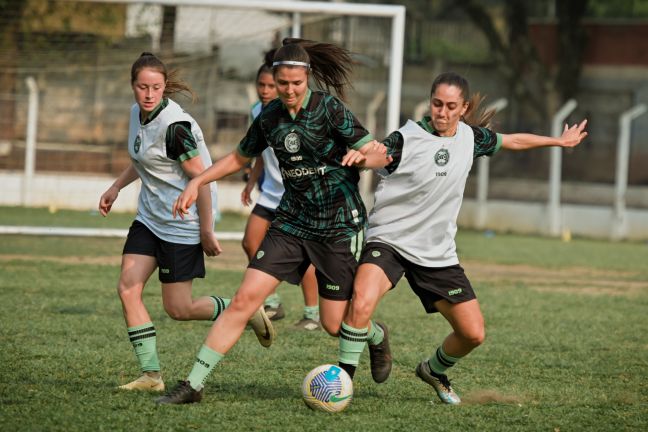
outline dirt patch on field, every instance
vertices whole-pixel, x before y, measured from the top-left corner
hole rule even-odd
[[[507,395],[495,390],[479,390],[466,394],[462,396],[462,404],[502,404],[521,405],[525,399],[517,395]]]
[[[638,280],[637,273],[608,270],[601,270],[589,268],[572,268],[550,269],[525,265],[511,265],[487,263],[474,261],[467,261],[462,263],[469,277],[473,283],[509,284],[520,284],[531,289],[544,292],[561,292],[578,293],[586,295],[635,295],[642,291],[648,290],[648,280]],[[15,261],[44,261],[75,265],[104,265],[119,266],[121,262],[121,256],[37,256],[25,254],[6,254],[0,256],[0,262]],[[206,268],[213,270],[244,270],[247,265],[247,257],[241,249],[233,245],[226,248],[222,254],[217,257],[206,258]]]
[[[565,292],[595,295],[632,295],[648,289],[648,281],[642,280],[637,280],[637,274],[633,272],[627,272],[574,267],[570,268],[550,269],[525,265],[513,265],[495,264],[471,261],[467,261],[462,264],[471,280],[476,283],[480,282],[501,283],[517,283],[538,291],[553,292]]]

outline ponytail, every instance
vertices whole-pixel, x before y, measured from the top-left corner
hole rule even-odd
[[[277,50],[273,59],[273,69],[281,66],[294,67],[307,67],[318,86],[329,92],[331,88],[335,90],[338,97],[344,101],[347,89],[351,87],[350,78],[352,67],[352,60],[350,52],[345,49],[333,44],[325,43],[302,39],[292,38],[284,38],[282,47]]]

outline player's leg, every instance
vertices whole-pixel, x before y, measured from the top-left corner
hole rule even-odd
[[[133,382],[120,386],[121,389],[130,390],[155,390],[160,391],[164,389],[164,384],[160,375],[160,364],[157,349],[156,331],[142,300],[142,294],[146,283],[158,265],[155,255],[159,239],[143,224],[138,221],[134,221],[130,228],[123,250],[120,276],[117,289],[121,303],[129,337],[142,371],[142,375]]]
[[[471,285],[460,265],[430,271],[408,278],[429,313],[438,311],[447,319],[453,330],[431,356],[417,366],[416,373],[423,380],[433,386],[438,395],[443,402],[451,404],[460,404],[460,399],[454,391],[446,375],[446,371],[483,342],[485,335],[483,316]],[[423,291],[423,287],[428,287],[432,291]]]
[[[248,219],[244,233],[242,242],[242,246],[250,262],[257,252],[270,226],[275,214],[272,210],[257,204],[253,209]],[[285,317],[285,313],[282,305],[280,296],[275,291],[265,299],[264,306],[266,313],[271,320],[279,320]]]
[[[214,323],[205,342],[199,352],[193,368],[187,380],[183,381],[164,397],[157,400],[158,404],[179,404],[200,401],[204,382],[215,366],[238,340],[248,320],[259,310],[263,310],[261,305],[269,293],[276,288],[280,281],[285,280],[294,284],[298,283],[308,265],[303,248],[303,240],[274,229],[270,228],[257,253],[248,266],[241,285],[229,306]],[[271,342],[274,337],[274,329],[270,321],[266,319],[267,337]]]
[[[118,293],[121,303],[129,337],[139,363],[142,374],[138,379],[119,387],[125,390],[151,390],[160,391],[164,390],[164,384],[160,375],[160,364],[157,351],[155,328],[142,300],[142,295],[145,284],[157,266],[156,259],[152,256],[132,254],[124,254],[122,258],[121,271],[118,286]]]
[[[365,263],[360,265],[355,276],[353,298],[347,314],[341,326],[339,341],[339,365],[353,378],[366,342],[369,342],[372,376],[376,382],[384,382],[390,374],[392,361],[388,338],[388,330],[385,324],[372,321],[371,318],[381,298],[394,286],[381,267],[375,264]]]
[[[314,265],[310,265],[301,281],[301,285],[304,301],[304,310],[302,319],[295,324],[297,328],[305,330],[317,330],[321,329],[320,320],[319,306],[318,302],[319,298],[317,282]]]
[[[157,255],[160,272],[159,277],[162,284],[162,297],[165,310],[171,318],[182,321],[191,320],[215,320],[229,304],[229,299],[216,296],[206,296],[194,299],[192,295],[192,279],[205,277],[204,253],[200,244],[192,245],[177,244],[160,240]]]
[[[187,379],[181,382],[165,396],[157,400],[157,404],[178,404],[198,402],[202,399],[202,389],[207,378],[213,369],[240,338],[248,322],[258,310],[262,308],[263,301],[272,290],[279,284],[280,280],[262,271],[252,268],[248,268],[245,273],[242,284],[234,296],[229,306],[213,324],[207,337],[197,355],[195,363]],[[268,339],[274,338],[272,324],[267,320]]]

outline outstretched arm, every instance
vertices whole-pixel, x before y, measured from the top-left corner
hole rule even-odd
[[[235,150],[219,160],[199,175],[193,178],[187,185],[184,190],[174,203],[172,210],[173,216],[179,215],[182,219],[187,212],[189,207],[197,200],[199,188],[204,185],[213,181],[218,180],[228,175],[236,172],[243,168],[249,159],[239,154],[237,150]]]
[[[573,147],[579,144],[588,134],[585,129],[588,120],[584,120],[579,124],[575,124],[571,127],[565,126],[561,137],[550,137],[523,133],[513,134],[502,134],[502,148],[510,150],[527,150],[536,148],[552,146],[569,147]]]

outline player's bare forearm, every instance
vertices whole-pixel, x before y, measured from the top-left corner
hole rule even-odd
[[[587,120],[583,120],[580,124],[575,124],[572,126],[565,125],[562,135],[559,137],[550,137],[524,133],[510,134],[502,134],[502,148],[520,151],[537,148],[553,146],[568,147],[573,147],[579,144],[589,134],[584,130],[587,124]]]

